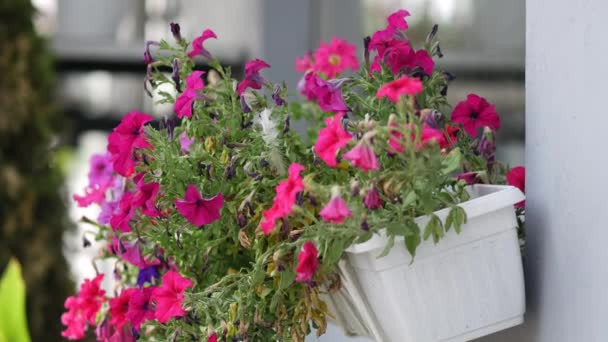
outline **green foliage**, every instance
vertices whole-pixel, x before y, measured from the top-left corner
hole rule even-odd
[[[302,341],[314,328],[321,335],[331,314],[320,296],[326,289],[334,290],[340,286],[337,265],[345,250],[354,243],[364,242],[382,231],[389,239],[379,257],[385,256],[394,248],[406,248],[413,257],[422,241],[432,239],[436,245],[453,226],[458,233],[466,221],[466,214],[459,204],[468,199],[465,184],[454,176],[474,164],[487,172],[487,166],[474,150],[476,142],[460,130],[455,136],[443,127],[452,122],[440,112],[447,109],[447,101],[442,90],[447,84],[447,77],[439,70],[424,78],[424,92],[414,97],[403,97],[399,104],[375,97],[378,89],[397,77],[385,68],[371,78],[366,69],[345,81],[341,89],[350,110],[346,127],[355,137],[341,152],[364,140],[372,147],[379,159],[381,170],[364,171],[342,160],[336,168],[328,167],[310,152],[319,130],[332,114],[323,112],[316,103],[304,102],[277,105],[268,96],[275,88],[270,82],[258,91],[246,92],[245,97],[252,111],[243,110],[230,70],[222,67],[217,60],[212,60],[206,84],[194,106],[192,118],[183,118],[173,133],[174,138],[184,133],[196,141],[187,153],[181,152],[178,139],[171,139],[167,128],[146,130],[153,148],[137,152],[144,162],[137,165],[137,172],[144,172],[146,182],[159,182],[162,194],[155,204],[166,215],[152,219],[137,213],[131,224],[133,232],[121,234],[101,225],[99,237],[104,240],[116,233],[121,238],[140,241],[145,255],[157,255],[159,251],[196,285],[185,296],[188,317],[162,325],[154,322],[146,323],[153,328],[142,338],[154,341],[183,335],[202,340],[213,331],[230,338],[257,341],[284,340]],[[263,212],[272,206],[278,184],[287,177],[288,166],[295,162],[304,165],[304,190],[286,221],[266,236],[259,227]],[[193,227],[175,208],[175,201],[182,198],[188,184],[194,184],[206,198],[222,193],[225,199],[220,219],[203,227]],[[175,59],[179,64],[181,81],[190,75],[194,67],[192,59],[186,55],[188,44],[182,41],[176,47],[163,40],[158,58],[152,65],[153,86],[174,85],[172,80],[156,69],[170,66]],[[301,246],[310,240],[317,247],[319,266],[311,283],[296,282],[296,269]],[[337,188],[353,215],[338,224],[324,221],[318,213],[332,197],[332,188]],[[439,112],[437,131],[444,135],[430,140],[422,119]],[[289,129],[288,120],[296,118],[308,120],[310,129],[307,139]],[[368,209],[362,200],[371,191],[377,191],[382,202],[381,208]],[[124,285],[130,283],[137,270],[126,266]],[[169,92],[162,92],[160,103],[174,103],[176,99]],[[450,212],[443,223],[435,212],[447,208]],[[395,154],[389,140],[398,143],[404,151]],[[423,227],[416,224],[424,215],[429,219]],[[134,184],[128,181],[126,190],[134,190]],[[280,93],[287,93],[283,84]]]
[[[11,259],[0,280],[0,341],[25,342],[30,341],[27,325],[25,306],[25,286],[21,271],[21,266],[15,259]]]

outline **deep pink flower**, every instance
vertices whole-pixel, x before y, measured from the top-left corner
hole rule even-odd
[[[403,135],[399,129],[398,124],[394,122],[389,122],[389,130],[390,136],[388,142],[389,146],[388,153],[392,155],[397,153],[401,153],[406,149],[402,143]]]
[[[432,128],[426,125],[422,126],[420,144],[417,148],[421,148],[432,141],[434,141],[442,148],[449,146],[446,136],[444,131],[437,129]]]
[[[78,297],[80,300],[80,308],[82,313],[82,317],[91,324],[95,324],[95,319],[97,314],[105,300],[105,291],[100,288],[104,275],[100,274],[91,280],[86,278],[82,285]]]
[[[343,98],[341,88],[342,80],[338,80],[326,81],[313,72],[309,72],[304,77],[299,86],[300,93],[311,101],[316,101],[321,109],[326,112],[345,112],[349,110]]]
[[[312,70],[314,64],[310,54],[307,54],[302,57],[297,57],[295,61],[295,70],[298,72],[304,73],[308,72]]]
[[[135,207],[140,207],[143,214],[149,217],[157,217],[161,215],[160,211],[156,208],[156,201],[158,194],[160,190],[160,184],[156,182],[146,183],[145,184],[143,172],[134,178],[137,188],[132,200],[132,205]]]
[[[500,127],[500,119],[498,115],[495,111],[495,105],[491,105],[483,98],[474,94],[468,94],[466,101],[459,102],[454,109],[451,118],[452,122],[462,124],[465,131],[472,137],[477,137],[477,129],[483,127],[488,127],[493,130],[498,130]]]
[[[201,55],[208,59],[212,59],[211,55],[203,46],[203,44],[207,39],[212,38],[217,39],[216,35],[211,29],[205,29],[199,37],[195,38],[192,43],[192,50],[188,54],[189,57],[193,57],[197,55]]]
[[[190,184],[187,188],[184,199],[175,201],[176,207],[179,213],[183,215],[189,222],[198,227],[215,222],[217,220],[221,217],[221,212],[224,202],[223,195],[220,193],[210,198],[203,198],[194,184]]]
[[[408,28],[408,24],[405,18],[411,14],[406,10],[402,9],[400,9],[388,16],[387,19],[388,25],[389,27],[401,30],[407,30]]]
[[[65,299],[64,307],[69,310],[61,315],[61,320],[62,324],[66,326],[66,329],[60,334],[68,339],[73,340],[81,339],[85,337],[85,332],[87,328],[87,323],[85,319],[83,319],[80,309],[79,299],[75,296],[71,296]]]
[[[345,40],[333,37],[329,45],[322,41],[319,48],[315,51],[315,60],[314,67],[315,71],[322,73],[331,79],[342,73],[345,69],[357,70],[359,66],[356,56],[356,45],[350,44]]]
[[[244,80],[239,83],[237,87],[237,92],[240,97],[247,88],[257,89],[261,89],[265,81],[265,80],[260,74],[261,69],[270,68],[270,65],[264,61],[260,59],[255,59],[246,63],[245,68],[245,76]]]
[[[301,251],[298,256],[298,264],[295,271],[297,275],[295,280],[299,282],[310,282],[315,272],[318,267],[318,262],[317,257],[319,252],[313,242],[308,241],[303,244]]]
[[[155,317],[160,323],[165,323],[174,317],[184,316],[186,313],[182,306],[185,290],[193,285],[192,281],[171,270],[164,275],[162,279],[162,284],[153,290],[152,295],[152,301],[156,302]]]
[[[74,201],[76,201],[79,207],[87,207],[94,203],[101,204],[105,202],[105,198],[107,187],[108,189],[108,184],[100,185],[97,184],[90,187],[85,188],[85,193],[83,196],[75,194],[73,196]]]
[[[405,95],[417,95],[423,91],[423,85],[421,81],[417,78],[411,78],[406,75],[404,75],[398,79],[397,79],[386,84],[378,89],[376,96],[379,100],[383,97],[388,97],[393,103],[398,103],[400,96]]]
[[[180,136],[179,140],[180,144],[180,151],[183,153],[188,153],[191,147],[195,140],[194,138],[188,138],[188,134],[184,131]]]
[[[218,340],[217,335],[214,331],[212,334],[208,336],[207,341],[208,342],[217,342]]]
[[[137,207],[133,205],[133,200],[134,194],[130,192],[126,192],[121,199],[119,205],[118,209],[113,215],[110,220],[110,225],[115,232],[118,228],[124,232],[131,232],[130,221],[135,213]]]
[[[180,119],[181,118],[186,117],[191,118],[193,114],[192,109],[194,101],[201,98],[200,91],[204,90],[204,84],[202,76],[206,72],[202,71],[193,71],[186,79],[186,89],[178,96],[174,105],[174,111]]]
[[[367,194],[364,199],[364,203],[365,207],[371,210],[374,210],[379,208],[382,206],[383,202],[381,198],[378,190],[376,186],[372,186],[372,187]]]
[[[522,166],[518,166],[513,168],[508,172],[506,176],[508,184],[516,187],[524,193],[525,193],[525,168]],[[515,204],[516,207],[523,208],[525,207],[525,200]]]
[[[126,314],[126,317],[136,331],[140,331],[141,325],[146,321],[154,319],[155,315],[151,301],[151,296],[156,287],[147,287],[139,289],[132,293],[128,306],[128,310]]]
[[[320,130],[319,133],[318,138],[314,146],[314,150],[321,159],[328,165],[335,168],[337,165],[336,155],[339,149],[347,145],[352,138],[351,134],[344,130],[341,121],[343,114],[341,113],[337,113],[332,117],[325,118],[326,127]]]
[[[129,309],[129,301],[131,300],[132,296],[138,289],[132,288],[124,288],[118,296],[110,299],[109,303],[110,323],[117,329],[121,329],[125,324],[129,323],[129,320],[127,316],[127,313]]]
[[[343,155],[343,158],[351,161],[352,165],[356,166],[364,171],[375,170],[379,170],[379,163],[372,147],[366,142],[363,140],[348,152]]]
[[[112,252],[124,260],[139,268],[144,268],[148,266],[148,264],[142,254],[139,243],[137,241],[131,242],[120,241],[116,236],[112,236]]]
[[[383,55],[383,61],[391,70],[394,74],[398,74],[402,70],[412,70],[417,67],[420,67],[425,74],[428,75],[432,74],[434,66],[434,62],[428,53],[424,50],[420,50],[416,51],[413,49],[408,41],[396,41],[387,47]]]
[[[277,219],[286,217],[292,213],[292,208],[296,201],[297,194],[305,189],[302,178],[300,174],[304,169],[303,165],[296,163],[292,163],[289,168],[288,173],[288,177],[286,180],[282,180],[275,188],[276,192],[272,207],[262,213],[264,219],[262,220],[261,225],[263,232],[267,235],[273,230],[275,229],[275,223]]]
[[[104,185],[109,183],[112,179],[113,173],[113,169],[111,159],[111,154],[107,152],[104,154],[93,154],[90,159],[89,164],[90,166],[88,176],[89,182],[89,186],[96,185]]]
[[[153,116],[135,111],[132,111],[126,115],[118,126],[112,131],[108,137],[108,143],[107,150],[111,153],[114,171],[125,177],[131,176],[134,172],[135,163],[133,153],[135,149],[153,148],[145,136],[144,125],[148,122],[153,121]]]
[[[340,196],[339,189],[335,187],[332,191],[332,196],[330,200],[320,212],[320,216],[325,220],[323,221],[330,222],[336,224],[341,223],[347,218],[352,216],[352,214],[346,203]]]

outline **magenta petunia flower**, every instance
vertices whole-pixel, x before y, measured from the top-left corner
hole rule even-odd
[[[143,173],[140,173],[133,179],[137,186],[137,190],[134,194],[132,201],[132,205],[135,207],[140,207],[142,214],[151,217],[157,217],[161,215],[160,211],[156,208],[156,201],[158,194],[160,190],[160,184],[156,182],[145,183]]]
[[[423,91],[423,85],[421,81],[417,78],[411,78],[406,75],[404,75],[399,78],[384,85],[377,90],[376,97],[379,99],[386,97],[394,103],[398,103],[399,99],[402,95],[417,95]]]
[[[61,320],[62,324],[66,326],[66,329],[60,334],[64,337],[71,340],[76,340],[81,339],[85,337],[85,332],[88,326],[87,322],[82,317],[80,310],[79,302],[80,302],[78,298],[74,296],[71,296],[65,299],[64,307],[69,310],[61,315]]]
[[[154,319],[155,315],[151,301],[151,296],[156,287],[144,287],[146,288],[141,288],[132,293],[128,305],[128,310],[126,314],[126,317],[129,321],[134,329],[139,332],[142,324],[147,321]]]
[[[511,169],[506,175],[507,183],[512,186],[516,187],[524,193],[525,193],[525,169],[522,165]],[[516,207],[523,208],[525,207],[525,200],[515,204]]]
[[[180,119],[181,118],[186,117],[191,118],[193,114],[192,109],[194,102],[198,99],[202,98],[201,92],[204,88],[204,83],[202,77],[202,75],[206,72],[202,71],[193,71],[186,79],[186,89],[178,96],[174,105],[174,111]]]
[[[153,147],[148,141],[145,135],[144,128],[145,124],[153,120],[153,116],[135,111],[132,111],[126,115],[118,126],[109,134],[107,150],[111,153],[114,171],[125,177],[130,177],[134,172],[135,161],[133,157],[134,150],[138,148],[140,149],[147,148],[153,149]]]
[[[221,212],[224,202],[223,195],[220,193],[210,198],[203,198],[194,184],[190,184],[187,188],[184,199],[174,201],[178,212],[184,216],[189,222],[198,227],[215,222],[217,220],[221,217]]]
[[[295,70],[298,72],[302,73],[306,73],[312,70],[314,63],[313,61],[310,53],[307,53],[307,54],[301,57],[296,57],[295,64]]]
[[[180,151],[185,154],[189,152],[190,148],[196,139],[192,138],[188,138],[188,134],[184,131],[180,136],[179,140],[180,146]]]
[[[187,312],[183,309],[182,305],[185,290],[193,285],[192,281],[182,276],[175,271],[171,270],[164,275],[162,279],[162,284],[154,289],[151,296],[152,300],[156,304],[155,313],[155,318],[161,323],[165,323],[174,317],[179,317],[184,316]]]
[[[339,188],[335,187],[332,190],[332,196],[330,200],[320,212],[320,216],[325,220],[323,221],[330,222],[336,224],[342,223],[345,219],[352,216],[352,214],[345,201],[340,197],[340,193]]]
[[[349,110],[343,98],[341,88],[342,80],[338,80],[326,81],[311,71],[304,76],[299,87],[301,94],[311,101],[316,101],[321,109],[326,112],[345,112]]]
[[[348,152],[343,155],[343,158],[351,161],[352,165],[358,167],[364,171],[375,170],[379,170],[379,163],[377,158],[372,147],[365,141],[363,140]]]
[[[284,218],[291,214],[293,205],[295,205],[297,194],[305,189],[302,178],[300,174],[304,169],[303,165],[296,163],[292,163],[289,168],[288,173],[288,177],[286,180],[282,180],[276,187],[276,194],[273,202],[273,206],[269,209],[262,212],[263,218],[260,224],[263,232],[267,235],[276,227],[276,221],[280,218]]]
[[[72,197],[79,207],[87,207],[94,203],[102,205],[105,201],[106,191],[108,187],[108,183],[103,185],[94,185],[90,187],[85,188],[85,194],[81,196],[81,195],[74,194]]]
[[[310,282],[315,272],[318,267],[318,251],[313,242],[307,241],[302,245],[302,249],[298,255],[298,264],[295,271],[297,275],[295,280],[299,282]]]
[[[201,55],[208,59],[212,59],[211,54],[203,47],[203,43],[208,39],[212,38],[217,39],[217,35],[210,29],[205,29],[199,37],[195,38],[192,43],[192,50],[188,54],[189,57],[193,57],[197,55]]]
[[[490,105],[486,99],[474,94],[469,94],[466,100],[459,102],[453,110],[451,118],[452,122],[462,124],[465,131],[472,137],[477,137],[478,133],[477,130],[482,127],[488,127],[493,130],[498,130],[500,127],[500,118],[495,111],[495,105]]]
[[[342,73],[345,69],[357,70],[359,66],[356,56],[356,45],[350,44],[345,40],[333,37],[330,43],[328,44],[322,41],[319,48],[316,50],[315,55],[314,67],[315,71],[323,73],[326,76],[331,79]]]
[[[217,342],[218,340],[217,334],[214,332],[210,334],[207,339],[207,342]]]
[[[465,181],[467,185],[471,185],[476,184],[480,182],[479,176],[477,172],[464,172],[456,176],[457,179]]]
[[[364,199],[364,203],[365,207],[371,210],[374,210],[380,208],[383,204],[383,202],[381,198],[378,190],[376,186],[372,186],[372,187],[368,192]]]
[[[401,30],[407,30],[408,28],[408,24],[405,18],[411,14],[406,10],[402,9],[400,9],[393,13],[388,16],[387,19],[388,25],[389,27]]]
[[[127,317],[127,313],[129,309],[129,303],[131,299],[133,294],[138,290],[134,288],[124,288],[118,296],[110,299],[109,303],[110,323],[117,329],[121,329],[125,324],[129,323],[129,319]]]
[[[139,268],[144,268],[148,266],[148,264],[145,259],[141,252],[140,246],[137,241],[131,242],[120,241],[116,236],[112,236],[112,252],[118,256],[122,259]]]
[[[320,130],[319,133],[318,138],[314,146],[314,150],[317,154],[325,163],[331,167],[336,167],[337,165],[336,155],[339,149],[347,145],[352,138],[351,134],[344,130],[341,121],[343,114],[339,113],[331,117],[325,118],[326,127]]]
[[[260,59],[255,59],[246,63],[245,68],[245,76],[244,80],[239,83],[237,87],[237,92],[239,96],[243,94],[246,89],[250,88],[260,90],[266,81],[260,74],[261,69],[270,68],[270,65],[264,61]]]
[[[130,232],[131,230],[130,221],[135,214],[136,206],[133,205],[133,200],[134,194],[130,192],[125,192],[120,201],[118,209],[112,216],[110,220],[110,225],[115,232],[118,228],[124,232]]]

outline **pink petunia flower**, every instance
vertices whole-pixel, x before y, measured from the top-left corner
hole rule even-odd
[[[365,207],[371,210],[374,210],[380,208],[383,204],[383,202],[381,198],[378,190],[376,186],[372,186],[372,187],[368,192],[364,199],[364,203]]]
[[[292,213],[292,208],[296,201],[297,194],[305,189],[302,178],[300,174],[304,169],[303,165],[296,163],[292,163],[289,168],[288,173],[288,177],[286,180],[282,180],[275,188],[276,194],[271,208],[262,212],[263,218],[260,224],[263,232],[267,235],[276,228],[276,220],[286,217]]]
[[[106,191],[108,187],[108,184],[100,185],[97,184],[92,186],[85,188],[85,194],[81,196],[81,195],[73,194],[73,199],[79,207],[87,207],[94,203],[98,204],[102,204],[105,200],[106,196]]]
[[[212,59],[211,54],[203,47],[203,43],[208,39],[212,38],[217,39],[217,35],[210,29],[205,29],[199,37],[195,38],[192,43],[192,50],[188,54],[189,57],[193,57],[197,55],[201,55],[205,58]]]
[[[186,79],[186,89],[178,96],[174,105],[174,111],[180,119],[181,118],[186,117],[191,118],[193,114],[192,109],[195,100],[203,97],[200,93],[204,88],[204,84],[202,76],[206,72],[202,71],[193,71]]]
[[[133,157],[133,153],[135,149],[139,149],[148,148],[153,149],[153,147],[148,141],[144,133],[144,125],[153,120],[153,116],[135,111],[132,111],[126,115],[118,126],[109,134],[107,150],[111,153],[114,171],[125,177],[130,177],[134,172],[135,161]]]
[[[88,176],[89,181],[89,185],[104,185],[109,183],[112,179],[113,174],[113,170],[111,158],[111,154],[107,152],[104,154],[93,154],[90,159],[89,164],[90,166]]]
[[[69,310],[61,316],[62,324],[66,325],[66,329],[62,332],[62,336],[73,340],[83,338],[89,324],[94,325],[96,316],[106,299],[105,295],[105,291],[99,287],[103,278],[103,273],[91,280],[87,278],[81,286],[79,293],[75,296],[71,296],[67,298],[64,304],[65,308]]]
[[[393,103],[398,103],[400,96],[405,95],[417,95],[423,91],[423,85],[421,81],[417,78],[411,78],[406,75],[404,75],[396,80],[390,82],[378,89],[376,96],[379,100],[384,97],[388,97]]]
[[[312,70],[313,68],[314,63],[313,61],[310,53],[307,53],[307,54],[301,57],[296,57],[295,64],[295,70],[298,72],[302,73],[306,73]]]
[[[112,236],[112,252],[118,256],[122,259],[139,268],[144,268],[148,265],[146,261],[141,252],[140,245],[137,241],[131,242],[120,241],[116,236]]]
[[[246,63],[245,68],[245,76],[244,80],[239,83],[237,87],[237,92],[240,97],[244,93],[246,89],[250,88],[260,90],[266,81],[260,74],[261,69],[270,68],[270,65],[264,61],[260,59],[255,59]]]
[[[182,305],[185,290],[193,285],[192,281],[171,270],[164,275],[162,279],[162,284],[154,289],[151,296],[152,301],[156,303],[155,318],[161,323],[165,323],[174,317],[179,317],[184,316],[187,312],[183,309]]]
[[[405,18],[411,14],[406,10],[402,9],[401,9],[391,14],[387,17],[388,26],[395,29],[403,30],[407,30],[408,28],[408,24]]]
[[[315,272],[318,267],[318,251],[316,247],[312,242],[308,241],[303,244],[300,252],[298,256],[298,264],[295,271],[297,275],[295,280],[299,282],[310,282]]]
[[[184,199],[174,201],[178,212],[184,216],[189,222],[198,227],[215,222],[217,220],[221,217],[221,212],[224,202],[223,195],[220,193],[210,198],[203,198],[194,184],[190,184],[187,188]]]
[[[357,70],[359,66],[356,56],[356,45],[350,44],[345,40],[333,37],[330,43],[328,44],[322,41],[319,48],[315,51],[315,62],[313,68],[318,72],[322,73],[331,79],[342,73],[345,69]]]
[[[309,72],[303,78],[298,87],[302,95],[311,101],[316,101],[319,107],[326,112],[345,112],[349,110],[343,98],[341,88],[343,80],[338,80],[326,81],[313,72]]]
[[[180,146],[180,151],[185,154],[189,152],[190,148],[196,139],[192,138],[188,138],[188,134],[184,131],[180,136],[179,140]]]
[[[120,201],[118,209],[112,216],[110,220],[110,225],[115,232],[118,228],[124,232],[130,232],[131,230],[130,221],[135,214],[136,206],[133,205],[133,200],[134,194],[130,192],[125,192]]]
[[[151,217],[157,217],[161,215],[160,211],[156,208],[156,201],[158,194],[160,190],[160,184],[156,182],[145,183],[143,173],[140,173],[133,179],[137,186],[137,190],[134,194],[132,201],[132,205],[135,207],[140,207],[142,214]]]
[[[465,181],[467,185],[471,185],[476,184],[480,182],[479,176],[477,172],[465,172],[456,176],[457,179]]]
[[[134,329],[139,332],[142,324],[149,320],[153,320],[155,316],[151,300],[151,296],[156,287],[145,287],[137,290],[131,294],[130,300],[128,303],[128,310],[126,314],[126,317],[129,321]]]
[[[367,141],[363,140],[352,149],[343,155],[343,158],[351,161],[352,165],[358,167],[364,171],[377,170],[379,169],[379,163],[373,149]]]
[[[323,221],[330,222],[336,224],[342,223],[345,219],[352,216],[352,214],[346,203],[340,196],[340,192],[338,187],[334,187],[332,190],[332,196],[330,200],[320,212],[320,216],[325,220]]]
[[[326,127],[320,130],[319,133],[318,138],[314,146],[314,150],[317,154],[325,163],[331,167],[336,167],[337,165],[336,155],[339,149],[347,145],[352,138],[351,134],[344,130],[341,121],[343,114],[339,113],[325,119]]]
[[[217,334],[214,332],[210,334],[207,339],[207,342],[217,342],[218,340]]]
[[[128,320],[127,315],[129,308],[129,303],[131,299],[133,294],[138,290],[134,288],[124,288],[118,296],[110,299],[109,303],[110,323],[117,329],[121,329],[125,324],[129,323],[129,318]]]
[[[477,129],[483,127],[488,127],[493,130],[498,130],[500,127],[500,118],[495,111],[495,105],[490,105],[486,99],[474,94],[469,94],[466,100],[459,102],[453,110],[451,118],[452,122],[462,124],[465,131],[472,137],[477,137],[478,134]]]
[[[511,169],[506,175],[507,183],[512,186],[516,187],[524,193],[525,193],[525,167],[521,166],[518,166]],[[516,207],[521,208],[525,208],[525,200],[515,204]]]

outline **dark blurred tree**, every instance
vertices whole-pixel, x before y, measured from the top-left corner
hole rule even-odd
[[[73,289],[67,264],[62,252],[64,232],[71,227],[63,197],[63,175],[53,157],[53,145],[58,143],[59,133],[65,125],[62,118],[53,106],[54,88],[53,62],[47,50],[44,40],[36,34],[32,21],[35,11],[29,0],[0,0],[0,271],[5,267],[12,254],[23,264],[23,273],[27,287],[28,324],[32,341],[62,341],[60,319],[65,298]]]

